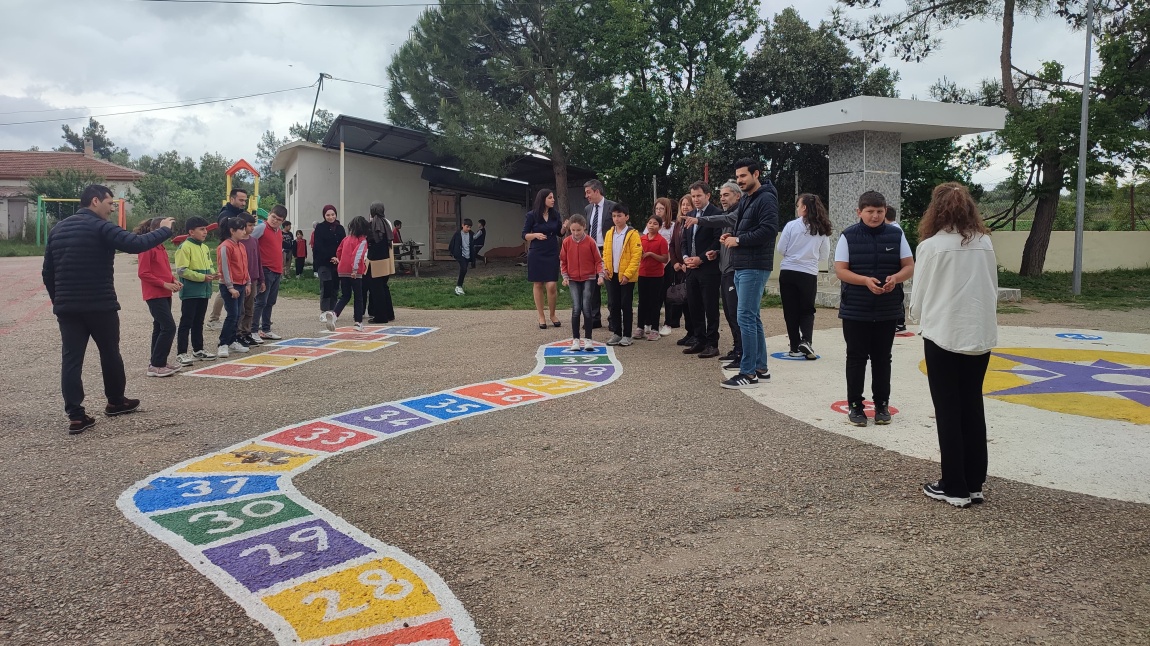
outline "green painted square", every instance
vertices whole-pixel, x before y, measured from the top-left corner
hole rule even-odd
[[[605,355],[587,355],[578,356],[551,356],[545,357],[545,365],[571,366],[584,365],[594,365],[611,364],[611,358]]]
[[[203,545],[234,535],[271,526],[312,513],[283,495],[274,495],[216,505],[194,508],[150,517],[154,521],[196,545]]]

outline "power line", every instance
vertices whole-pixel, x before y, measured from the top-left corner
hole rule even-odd
[[[145,103],[115,105],[105,106],[89,106],[69,108],[53,108],[33,110],[20,110],[4,112],[0,112],[0,116],[16,114],[31,114],[66,111],[96,110],[151,106],[169,106],[172,104],[181,104],[193,102],[216,100],[226,100],[226,97],[204,97],[194,99],[165,101]]]
[[[343,8],[356,9],[418,7],[440,6],[439,2],[378,3],[368,4],[335,3],[317,2],[305,2],[298,0],[133,0],[137,2],[187,4],[253,5],[275,6],[286,5],[309,7]],[[470,3],[453,3],[453,6],[467,5],[478,6],[486,3],[472,2]],[[527,5],[544,4],[540,2],[510,2],[504,4],[520,4]]]
[[[309,85],[272,91],[239,96],[200,101],[181,105],[101,114],[97,115],[86,115],[90,118],[98,118],[176,109],[258,97],[307,89],[316,86],[315,82]],[[73,117],[44,119],[16,122],[0,123],[0,127],[7,126],[47,123],[76,120],[85,117],[75,116]]]
[[[330,77],[329,80],[339,81],[344,82],[361,85],[370,86],[386,90],[389,89],[387,86],[371,83],[346,79],[335,77]]]

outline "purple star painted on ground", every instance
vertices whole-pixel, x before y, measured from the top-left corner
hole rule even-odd
[[[1024,385],[985,394],[992,396],[1039,394],[1106,392],[1115,393],[1150,408],[1150,368],[1133,368],[1120,364],[1099,359],[1090,365],[1044,360],[995,352],[995,356],[1023,364],[1026,369],[998,371],[1035,377],[1040,380]],[[1131,384],[1108,381],[1108,377],[1139,382]]]

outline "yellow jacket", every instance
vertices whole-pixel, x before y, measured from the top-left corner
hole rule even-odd
[[[640,235],[637,230],[629,227],[625,234],[622,254],[617,264],[613,258],[613,237],[616,229],[613,227],[605,234],[603,250],[603,260],[607,278],[611,278],[617,274],[625,275],[630,283],[637,282],[643,250]]]

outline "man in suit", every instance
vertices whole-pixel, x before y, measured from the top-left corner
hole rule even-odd
[[[697,343],[684,349],[683,354],[695,354],[702,358],[719,357],[719,309],[721,276],[719,255],[721,230],[716,228],[704,228],[696,224],[684,230],[678,256],[686,267],[686,280],[689,308]],[[712,189],[706,182],[697,181],[690,185],[690,195],[696,209],[689,216],[695,219],[717,215],[721,215],[721,211],[711,203]]]
[[[605,233],[613,226],[611,215],[616,203],[604,197],[604,185],[597,179],[591,179],[584,184],[584,194],[588,204],[585,208],[585,214],[588,222],[587,235],[593,237],[601,255],[602,254]],[[600,308],[602,303],[600,286],[593,283],[591,287],[593,291],[591,316],[593,328],[602,328]]]

